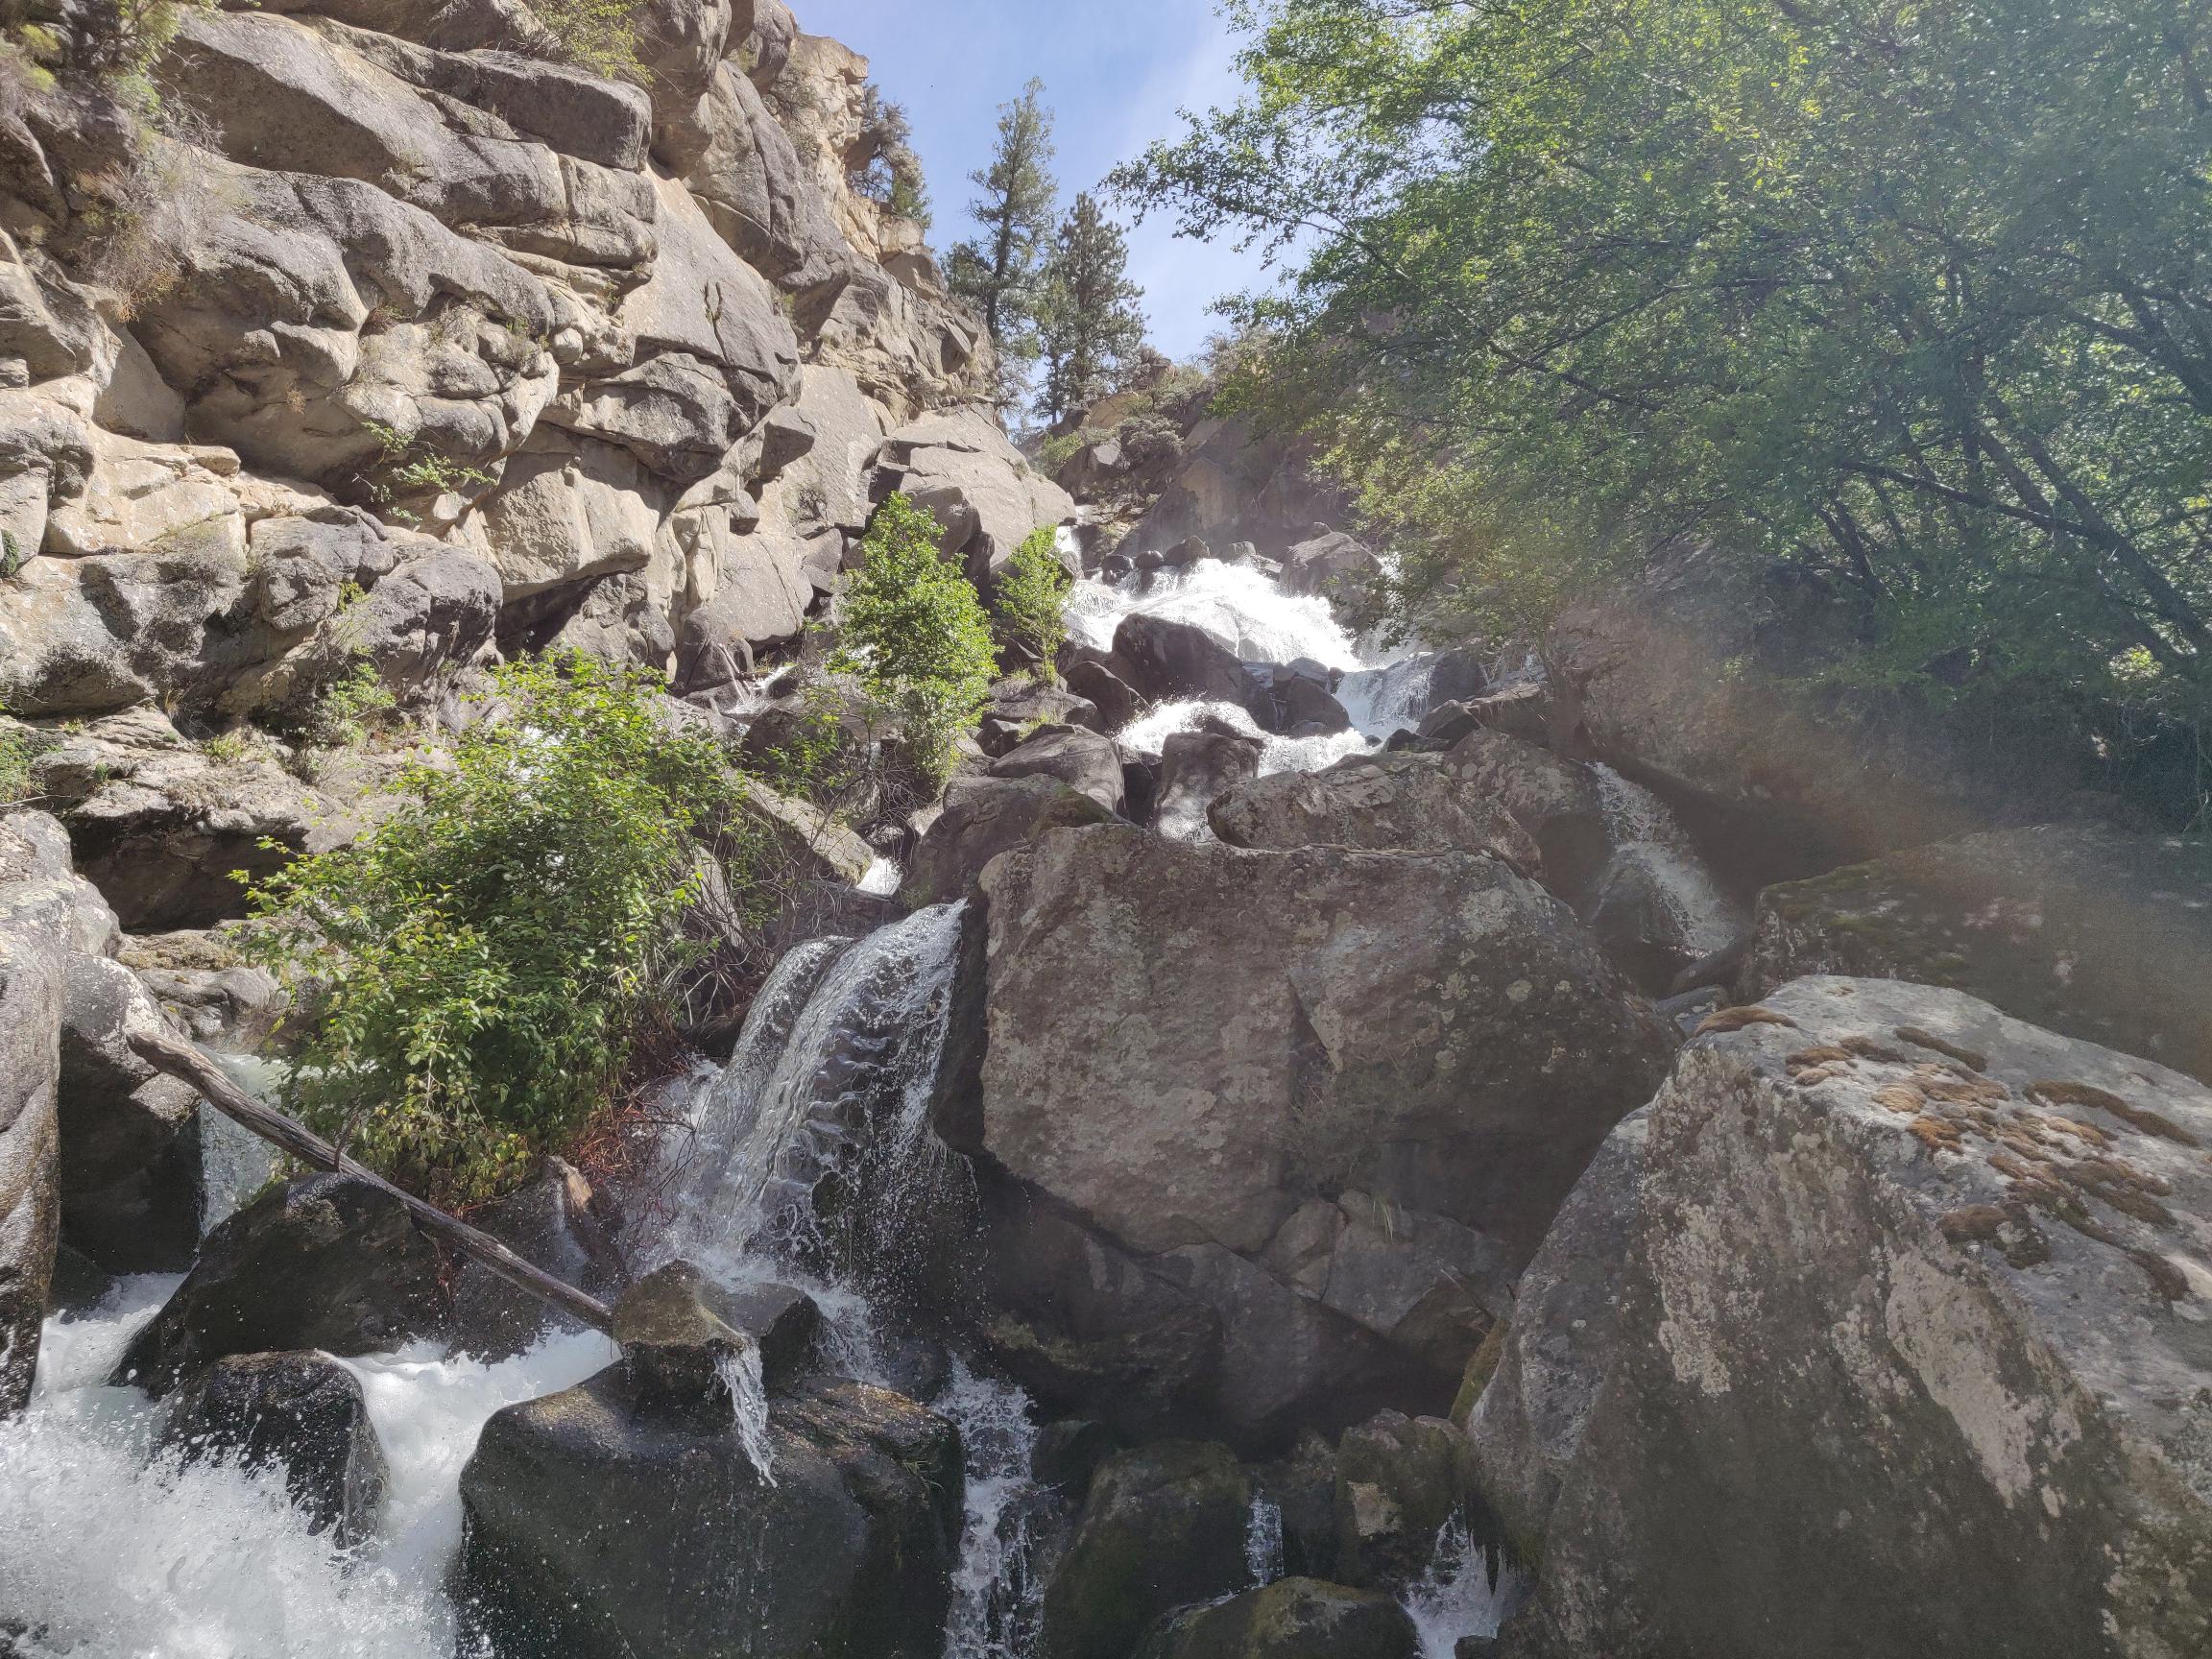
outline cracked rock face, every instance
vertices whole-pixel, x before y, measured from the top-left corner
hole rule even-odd
[[[1603,1299],[1584,1291],[1574,1306],[1597,1329],[1567,1355],[1542,1312],[1519,1325],[1469,1429],[1476,1471],[1540,1568],[1535,1604],[1506,1631],[1508,1653],[1831,1654],[1917,1651],[2159,1656],[2202,1652],[2212,1627],[2212,1091],[2167,1069],[2021,1023],[1962,994],[1887,981],[1815,978],[1708,1021],[1648,1114],[1640,1174],[1628,1145],[1570,1201],[1559,1230],[1623,1240],[1611,1333]],[[1558,1476],[1556,1503],[1526,1478],[1537,1463]]]

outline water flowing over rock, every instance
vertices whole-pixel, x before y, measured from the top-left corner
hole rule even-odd
[[[2212,1358],[2193,1310],[2205,1297],[2212,1095],[2178,1072],[2024,1024],[1959,993],[1883,981],[1814,978],[1711,1021],[1649,1112],[1643,1161],[1604,1165],[1563,1221],[1593,1242],[1620,1230],[1618,1334],[1561,1345],[1544,1312],[1604,1316],[1590,1290],[1539,1283],[1500,1381],[1520,1370],[1512,1408],[1478,1407],[1472,1427],[1478,1470],[1499,1470],[1509,1511],[1540,1529],[1535,1602],[1504,1631],[1506,1653],[1543,1655],[1646,1649],[1713,1655],[1850,1654],[1894,1649],[2161,1655],[2196,1650],[2212,1631],[2212,1516],[2203,1494]]]
[[[1645,1096],[1671,1047],[1664,1029],[1625,990],[1565,909],[1493,859],[1305,850],[1273,854],[1160,842],[1132,830],[1057,832],[987,869],[989,1042],[975,1123],[951,1126],[952,1138],[1064,1205],[1220,1316],[1226,1334],[1214,1408],[1247,1433],[1277,1432],[1309,1414],[1358,1413],[1363,1389],[1348,1385],[1372,1360],[1355,1335],[1396,1341],[1455,1371],[1503,1307],[1503,1288],[1608,1129]]]
[[[1181,1613],[1161,1626],[1141,1650],[1142,1659],[1414,1659],[1421,1650],[1414,1623],[1400,1604],[1384,1595],[1292,1577],[1225,1601]]]

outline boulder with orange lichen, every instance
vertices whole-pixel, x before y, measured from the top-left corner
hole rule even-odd
[[[1708,1022],[1637,1127],[1633,1156],[1601,1160],[1556,1222],[1552,1239],[1610,1238],[1611,1295],[1579,1297],[1567,1364],[1545,1286],[1563,1253],[1549,1242],[1523,1285],[1515,1326],[1467,1427],[1471,1469],[1536,1575],[1532,1603],[1505,1630],[1503,1652],[1525,1659],[1596,1653],[1812,1659],[1910,1651],[2157,1659],[2212,1650],[2212,1089],[2162,1067],[2019,1022],[1960,993],[1892,981],[1814,977]]]

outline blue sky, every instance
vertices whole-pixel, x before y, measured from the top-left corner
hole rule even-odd
[[[871,59],[875,78],[911,115],[935,210],[932,241],[941,251],[971,234],[969,174],[987,162],[1000,106],[1033,74],[1044,80],[1056,117],[1057,171],[1065,199],[1094,183],[1116,163],[1177,130],[1176,109],[1228,104],[1236,94],[1232,36],[1207,0],[1125,0],[1105,7],[1062,0],[791,0],[803,30],[832,36]],[[1264,280],[1258,257],[1177,240],[1158,218],[1131,234],[1131,275],[1142,288],[1155,345],[1179,359],[1193,355],[1219,324],[1207,313],[1213,299]]]

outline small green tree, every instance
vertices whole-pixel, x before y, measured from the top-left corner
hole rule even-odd
[[[950,776],[959,737],[974,728],[988,698],[995,664],[989,619],[974,588],[942,551],[943,528],[931,514],[903,495],[894,494],[878,508],[862,541],[862,567],[851,578],[840,603],[841,642],[830,664],[835,672],[850,673],[898,728],[917,770],[935,783]]]
[[[1026,538],[997,580],[994,613],[997,635],[1003,648],[1034,659],[1033,671],[1039,679],[1049,679],[1067,632],[1065,607],[1073,579],[1059,558],[1056,528],[1045,525]]]
[[[1104,214],[1087,192],[1078,196],[1046,263],[1039,308],[1041,344],[1046,372],[1039,408],[1051,421],[1089,406],[1111,390],[1119,368],[1136,362],[1144,346],[1146,322],[1137,303],[1143,291],[1127,279],[1127,246],[1122,228]]]
[[[31,766],[34,752],[31,743],[22,731],[6,718],[5,709],[0,707],[0,811],[27,800],[33,796]]]
[[[686,957],[681,920],[704,886],[699,836],[721,832],[738,891],[746,855],[728,831],[742,790],[711,735],[664,723],[654,707],[655,675],[573,655],[507,666],[495,678],[505,715],[469,730],[445,766],[419,765],[403,779],[404,807],[382,827],[349,846],[297,861],[252,895],[270,923],[254,948],[291,981],[309,984],[318,1013],[287,1089],[291,1108],[365,1163],[445,1203],[486,1199],[518,1181],[538,1153],[568,1149],[620,1079],[657,995]]]

